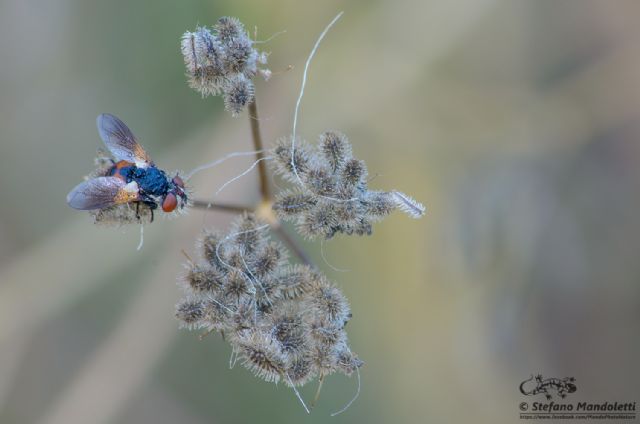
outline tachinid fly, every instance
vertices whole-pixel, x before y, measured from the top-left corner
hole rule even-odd
[[[97,119],[97,125],[100,136],[115,159],[105,175],[87,180],[74,188],[67,196],[67,202],[72,208],[80,210],[94,210],[103,209],[116,205],[128,203],[145,204],[151,209],[151,220],[153,220],[153,211],[160,205],[163,211],[168,213],[174,211],[178,207],[183,208],[187,201],[187,196],[182,178],[177,175],[170,177],[162,170],[157,168],[146,152],[138,142],[129,128],[118,118],[109,114],[100,114]]]

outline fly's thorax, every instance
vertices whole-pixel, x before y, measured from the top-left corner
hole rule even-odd
[[[149,195],[158,196],[162,196],[166,194],[169,189],[169,181],[165,173],[161,170],[154,166],[152,166],[145,168],[140,168],[136,167],[132,173],[131,178],[137,182],[142,192]]]

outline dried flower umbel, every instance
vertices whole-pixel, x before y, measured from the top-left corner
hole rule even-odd
[[[258,377],[270,382],[284,381],[288,386],[301,386],[313,379],[338,372],[350,375],[364,363],[350,350],[344,328],[351,316],[348,303],[341,291],[316,270],[306,265],[290,265],[287,259],[287,252],[283,246],[269,239],[267,226],[258,221],[253,214],[245,214],[235,222],[228,235],[206,231],[198,242],[199,259],[186,263],[186,271],[180,281],[186,295],[176,306],[176,316],[186,328],[221,332],[230,344],[235,358]]]
[[[204,96],[215,95],[223,95],[225,107],[235,117],[254,99],[254,87],[252,79],[259,71],[266,79],[271,73],[266,69],[260,69],[259,65],[266,64],[267,54],[258,52],[254,47],[254,43],[240,21],[231,17],[221,17],[211,30],[205,27],[199,27],[193,32],[187,32],[182,36],[181,49],[184,58],[189,86]]]
[[[97,223],[145,223],[153,220],[153,210],[160,206],[167,215],[186,206],[242,213],[227,234],[206,230],[197,243],[197,260],[188,259],[185,273],[179,279],[185,294],[175,308],[175,317],[188,329],[221,333],[232,347],[231,366],[239,361],[258,377],[270,382],[282,381],[294,390],[305,409],[309,411],[297,388],[316,378],[320,381],[314,403],[317,399],[325,376],[338,372],[349,376],[356,372],[358,387],[355,397],[334,415],[345,412],[361,392],[359,368],[364,364],[350,349],[344,327],[352,317],[346,297],[313,264],[304,251],[288,233],[281,221],[294,221],[296,230],[306,237],[328,239],[337,234],[363,235],[372,233],[372,224],[397,209],[417,219],[425,213],[424,206],[400,191],[375,191],[368,188],[367,168],[364,162],[353,157],[351,145],[343,134],[333,131],[322,133],[316,147],[301,141],[297,143],[296,128],[309,65],[323,37],[340,17],[340,12],[318,38],[306,62],[293,120],[291,137],[279,140],[267,155],[263,146],[252,78],[260,72],[267,79],[271,72],[258,66],[266,63],[266,55],[258,52],[241,23],[236,18],[222,17],[211,30],[200,26],[182,37],[181,46],[190,86],[204,95],[222,95],[226,109],[236,116],[247,106],[255,150],[251,152],[234,152],[219,160],[197,167],[183,177],[176,174],[170,175],[155,166],[126,125],[110,114],[98,117],[99,132],[114,159],[102,155],[96,162],[97,170],[68,194],[67,201],[73,208],[91,211]],[[216,193],[257,167],[259,171],[261,202],[257,205],[220,204],[212,201],[193,200],[184,185],[195,173],[214,167],[226,159],[254,153],[257,159],[249,169],[225,182]],[[273,160],[277,172],[294,186],[272,197],[265,160]],[[300,264],[290,264],[285,246],[270,239],[269,229],[300,259]],[[142,224],[139,250],[143,241]]]
[[[283,381],[293,388],[305,409],[309,410],[296,388],[315,378],[319,379],[317,398],[325,376],[338,371],[347,375],[357,372],[358,387],[355,397],[334,415],[344,412],[356,399],[360,390],[359,368],[363,363],[349,348],[344,326],[351,317],[348,302],[339,289],[332,284],[313,266],[304,252],[288,235],[280,220],[295,222],[297,231],[306,237],[328,239],[339,233],[360,235],[371,234],[373,224],[397,208],[415,219],[424,215],[425,207],[400,191],[375,191],[368,188],[367,170],[364,162],[353,157],[351,145],[343,134],[333,131],[322,133],[317,148],[301,142],[296,145],[296,126],[310,62],[327,32],[340,17],[340,12],[320,35],[307,59],[294,115],[291,137],[279,140],[266,157],[261,138],[252,78],[256,73],[260,55],[248,52],[252,43],[236,19],[222,18],[212,32],[203,28],[184,35],[182,46],[191,86],[205,95],[222,93],[226,108],[236,115],[247,105],[257,159],[250,168],[224,183],[216,193],[258,166],[262,201],[258,206],[244,209],[255,211],[269,223],[261,225],[252,214],[244,214],[227,235],[206,232],[199,243],[199,260],[188,262],[186,274],[180,279],[186,295],[176,307],[176,316],[186,328],[221,332],[232,347],[231,366],[238,360],[258,377],[271,382]],[[264,163],[265,159],[273,160],[277,173],[294,185],[293,189],[271,196],[267,171]],[[266,233],[269,226],[305,265],[289,265],[284,247],[270,241]],[[230,45],[238,37],[244,41]],[[198,169],[215,166],[216,162]],[[238,46],[245,46],[231,54]]]
[[[352,148],[345,135],[334,130],[320,134],[318,145],[314,148],[303,142],[297,142],[292,152],[293,144],[287,139],[280,139],[272,150],[272,155],[275,159],[276,172],[295,185],[295,189],[281,193],[277,197],[273,208],[281,219],[295,222],[299,232],[309,238],[321,237],[328,239],[339,233],[361,235],[371,235],[373,222],[379,221],[394,210],[399,209],[415,219],[421,217],[425,211],[424,206],[405,194],[398,191],[370,191],[367,186],[368,171],[364,162],[352,157]]]

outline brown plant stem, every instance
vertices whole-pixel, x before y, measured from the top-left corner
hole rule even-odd
[[[232,212],[237,213],[246,211],[255,213],[264,220],[268,222],[273,231],[294,253],[304,264],[315,268],[315,266],[303,249],[281,224],[273,212],[271,208],[273,201],[271,194],[266,166],[263,160],[258,163],[261,200],[259,205],[250,207],[246,206],[214,203],[201,200],[193,200],[192,207],[199,209],[213,209],[228,212]],[[264,146],[262,140],[256,102],[255,100],[248,105],[248,113],[251,129],[253,143],[256,151],[256,158],[259,160],[265,157],[263,152]]]
[[[278,225],[272,225],[272,229],[277,236],[286,244],[303,263],[314,268],[315,266],[304,250],[300,247],[298,243],[294,240],[283,226],[278,223]]]
[[[190,206],[197,209],[209,209],[232,213],[240,213],[246,211],[252,211],[255,209],[252,207],[239,205],[225,204],[216,203],[199,200],[194,200]]]
[[[271,208],[273,200],[271,195],[267,171],[264,161],[259,161],[258,166],[259,172],[260,190],[262,201],[255,211],[261,215],[269,222],[271,227],[276,234],[294,253],[304,264],[314,267],[313,263],[305,252],[289,234],[277,219]],[[248,113],[254,146],[256,151],[256,159],[260,160],[264,158],[263,145],[260,128],[260,123],[257,108],[257,103],[255,97],[253,102],[249,103],[248,108]]]
[[[257,110],[257,104],[255,98],[248,106],[248,113],[254,146],[256,151],[256,159],[260,160],[264,158],[264,151],[263,153],[264,146],[262,140],[260,128],[260,123]],[[258,164],[260,187],[260,191],[263,202],[271,202],[272,199],[267,174],[267,170],[264,161],[260,161]]]
[[[314,408],[319,398],[321,390],[322,390],[324,378],[324,374],[322,374],[319,378],[318,389],[317,387],[316,393],[312,402],[310,406],[312,407],[310,408]]]
[[[304,251],[281,224],[277,219],[274,221],[268,220],[271,227],[274,232],[294,253],[304,264],[315,267],[312,261]],[[237,213],[246,211],[256,213],[256,208],[247,206],[233,205],[215,203],[211,203],[201,200],[194,200],[191,207],[198,209],[212,209],[226,212]],[[187,256],[189,260],[191,259]]]

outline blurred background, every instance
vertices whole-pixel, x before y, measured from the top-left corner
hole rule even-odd
[[[131,423],[324,422],[353,397],[357,380],[335,375],[326,380],[318,407],[308,417],[289,388],[259,381],[241,367],[228,370],[229,346],[216,335],[199,342],[195,333],[179,330],[172,311],[180,295],[174,280],[202,225],[226,228],[232,216],[194,210],[178,220],[161,219],[146,228],[144,248],[138,253],[139,228],[109,229],[94,227],[88,215],[66,207],[65,194],[91,170],[95,151],[101,144],[94,123],[99,112],[114,112],[130,126],[161,168],[187,170],[233,151],[252,150],[247,116],[231,119],[219,98],[204,99],[186,86],[179,44],[181,34],[226,15],[236,16],[262,40],[281,30],[288,31],[261,47],[272,52],[268,64],[277,75],[256,85],[264,139],[271,141],[289,133],[304,62],[319,33],[340,9],[346,13],[325,39],[312,65],[301,111],[300,133],[310,141],[329,128],[348,133],[356,156],[367,161],[374,188],[403,190],[427,205],[429,213],[417,222],[397,213],[375,226],[372,237],[335,239],[323,245],[328,262],[350,272],[336,272],[322,261],[318,244],[304,243],[320,267],[341,287],[350,300],[354,316],[348,327],[352,349],[364,360],[361,397],[333,422],[518,422],[518,403],[540,399],[522,397],[517,386],[532,374],[576,378],[577,391],[567,401],[640,401],[640,338],[640,224],[637,217],[640,200],[640,5],[637,1],[545,0],[363,0],[318,2],[226,0],[141,1],[3,0],[0,5],[0,418],[1,423]],[[250,165],[251,158],[238,158],[193,180],[198,198],[210,198],[218,186]],[[221,200],[248,203],[258,199],[257,175],[246,175],[220,195]],[[307,399],[313,396],[315,383],[301,390]]]

